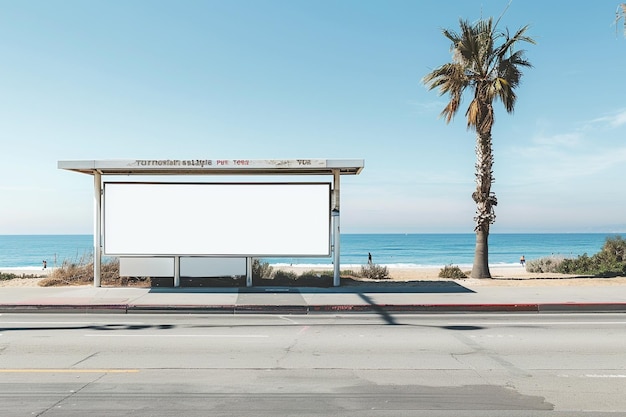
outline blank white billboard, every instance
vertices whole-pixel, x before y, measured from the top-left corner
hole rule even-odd
[[[330,183],[143,183],[109,182],[104,184],[103,219],[103,251],[108,256],[157,255],[216,255],[265,257],[330,256]]]

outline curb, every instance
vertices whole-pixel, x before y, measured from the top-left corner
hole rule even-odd
[[[17,304],[13,305],[7,304],[0,304],[0,313],[106,313],[110,314],[119,313],[127,313],[127,305],[122,304],[83,305],[71,304],[44,304],[33,305]]]
[[[626,312],[626,303],[553,303],[538,304],[538,312],[581,312],[609,312],[622,313]]]
[[[626,303],[528,303],[524,304],[433,304],[383,305],[366,304],[354,305],[350,304],[326,305],[152,305],[106,304],[95,305],[87,304],[37,305],[15,304],[0,304],[0,313],[98,313],[121,314],[231,314],[279,314],[290,315],[356,313],[376,313],[380,314],[395,313],[555,313],[577,312],[598,313],[604,312],[626,313]]]

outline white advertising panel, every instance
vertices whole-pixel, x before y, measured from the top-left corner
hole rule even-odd
[[[103,245],[104,253],[111,256],[172,255],[213,255],[267,257],[276,256],[330,256],[330,183],[144,183],[110,182],[104,184],[103,219]]]
[[[180,277],[213,277],[236,276],[246,276],[246,258],[224,258],[202,257],[180,257]]]
[[[175,266],[173,257],[119,257],[119,275],[127,277],[174,277],[174,268]]]

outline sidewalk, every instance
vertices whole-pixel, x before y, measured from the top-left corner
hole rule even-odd
[[[561,312],[626,312],[626,285],[562,286],[529,286],[517,287],[450,281],[441,282],[426,281],[413,286],[391,285],[325,288],[287,288],[283,287],[223,288],[97,288],[88,286],[72,287],[40,287],[0,288],[0,313],[71,313],[208,313],[241,314],[251,313],[266,314],[297,314],[373,312],[417,313],[476,312],[529,312],[538,313]]]

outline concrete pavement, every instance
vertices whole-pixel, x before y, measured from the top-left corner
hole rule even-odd
[[[626,312],[626,285],[595,285],[513,286],[491,285],[487,282],[455,281],[426,281],[416,284],[404,286],[398,283],[328,288],[297,287],[209,288],[135,288],[131,287],[113,288],[83,286],[77,287],[0,287],[0,312],[7,313],[42,312],[107,313],[145,313],[158,312],[243,314],[247,313],[296,314],[370,312],[423,313],[466,312]]]

